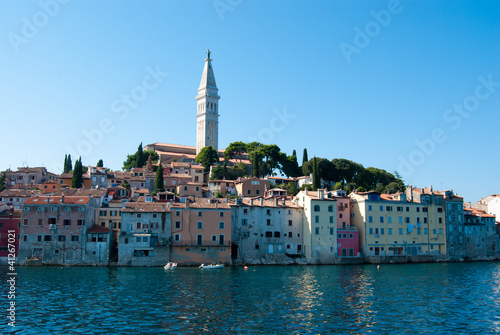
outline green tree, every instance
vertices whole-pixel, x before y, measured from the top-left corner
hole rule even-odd
[[[233,142],[229,144],[229,145],[224,152],[224,160],[228,161],[233,158],[237,157],[241,163],[242,156],[244,152],[245,153],[247,149],[247,144],[243,142],[239,141],[237,142]]]
[[[97,163],[96,167],[103,167],[103,161],[101,158]]]
[[[201,150],[196,157],[195,161],[201,164],[205,169],[205,170],[209,170],[212,165],[219,162],[219,157],[217,152],[214,148],[213,146],[208,146],[201,149]]]
[[[334,165],[336,176],[333,180],[342,182],[344,186],[349,183],[353,182],[355,176],[364,169],[363,165],[346,159],[333,159],[332,164]]]
[[[67,159],[67,154],[65,154],[63,169],[63,173],[66,173]]]
[[[289,182],[282,185],[282,188],[286,190],[288,196],[295,196],[298,192],[298,190],[295,184],[296,183]]]
[[[71,155],[69,153],[66,160],[65,158],[65,165],[63,171],[63,173],[67,173],[71,172],[73,168],[72,165]]]
[[[220,164],[213,168],[210,176],[210,180],[220,180],[224,179],[224,169]]]
[[[145,163],[146,162],[147,162],[149,156],[151,156],[152,162],[153,163],[154,163],[159,160],[159,156],[157,152],[153,151],[143,151],[142,148],[142,143],[141,143],[136,153],[132,155],[127,155],[127,159],[123,163],[123,170],[128,171],[129,171],[134,168],[144,167]]]
[[[5,172],[2,172],[2,175],[0,177],[0,192],[4,190],[5,188],[6,190],[6,177]]]
[[[260,153],[258,152],[254,152],[253,155],[253,160],[252,164],[253,168],[252,170],[254,178],[255,177],[260,178],[260,168],[261,162]]]
[[[152,155],[150,153],[148,156],[147,162],[145,168],[145,170],[149,171],[153,171],[152,159]]]
[[[303,155],[302,163],[304,164],[304,163],[309,161],[308,156],[307,150],[308,149],[304,148]]]
[[[83,185],[83,169],[81,160],[81,156],[75,163],[75,165],[73,171],[72,182],[71,187],[74,188],[81,188]]]
[[[123,187],[129,191],[131,190],[131,186],[129,182],[126,180],[125,180],[122,185],[122,187]]]
[[[164,190],[164,185],[163,168],[160,163],[156,172],[155,180],[155,184],[154,193],[163,192]]]
[[[341,182],[338,182],[334,185],[333,190],[342,190],[343,188],[343,186]]]

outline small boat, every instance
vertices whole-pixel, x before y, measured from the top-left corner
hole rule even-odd
[[[171,262],[170,262],[168,263],[164,266],[165,271],[166,270],[172,270],[176,268],[177,267],[177,263]]]
[[[211,264],[207,265],[201,264],[199,268],[206,269],[220,269],[224,268],[224,264]]]

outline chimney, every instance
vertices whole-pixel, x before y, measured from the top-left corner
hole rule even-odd
[[[187,197],[185,200],[186,208],[189,208],[189,203],[190,201]]]
[[[253,206],[253,199],[254,198],[250,199],[250,206]]]
[[[308,195],[308,188],[306,187],[304,191],[305,195]]]
[[[277,207],[280,205],[278,203],[279,199],[277,198],[275,198],[275,206]]]
[[[260,205],[263,206],[264,204],[264,198],[260,198]]]
[[[326,190],[322,189],[318,189],[318,198],[321,200],[325,199],[324,198],[324,191]]]

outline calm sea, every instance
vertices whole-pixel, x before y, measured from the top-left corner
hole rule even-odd
[[[16,316],[16,328],[7,327],[6,311],[8,307],[6,279],[2,280],[2,322],[0,329],[1,334],[13,331],[20,334],[171,334],[175,333],[250,334],[280,334],[303,333],[319,334],[338,333],[347,334],[371,333],[496,334],[500,332],[500,262],[479,262],[475,263],[455,263],[383,265],[378,270],[376,265],[338,266],[255,266],[247,269],[226,267],[222,270],[203,270],[196,268],[178,268],[169,272],[161,268],[139,268],[17,267]],[[5,279],[6,268],[0,268]]]

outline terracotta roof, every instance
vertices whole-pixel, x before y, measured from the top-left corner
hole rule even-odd
[[[87,233],[107,233],[111,232],[111,230],[105,227],[95,224],[88,230],[87,229]]]
[[[23,203],[26,205],[35,204],[39,205],[54,204],[62,204],[61,199],[63,198],[60,196],[42,196],[38,197],[33,197],[28,199]],[[64,204],[87,204],[89,201],[89,197],[75,196],[65,196],[64,199]]]
[[[488,214],[484,211],[476,209],[464,208],[464,214],[476,216],[481,217],[494,218],[497,216]],[[465,213],[466,212],[468,213]]]
[[[63,173],[57,176],[59,177],[57,178],[64,179],[72,178],[73,174],[71,173]]]
[[[126,207],[122,209],[122,212],[138,212],[136,211],[145,212],[167,212],[171,211],[168,208],[167,203],[162,203],[142,202],[126,202]]]
[[[247,206],[262,207],[272,207],[299,208],[299,206],[294,201],[279,199],[278,201],[278,205],[276,205],[276,199],[265,200],[263,201],[263,205],[261,206],[261,202],[260,198],[254,198],[253,201],[253,205],[251,205],[251,203],[252,199],[248,198],[243,198],[242,201],[242,205]],[[241,206],[236,204],[236,203],[237,202],[232,201],[230,206]],[[285,204],[283,207],[283,202],[285,202]],[[331,200],[333,199],[328,199]]]
[[[74,196],[86,196],[90,195],[93,197],[100,198],[105,192],[106,194],[106,189],[91,189],[79,188],[81,189],[76,189],[76,191],[71,195]]]

